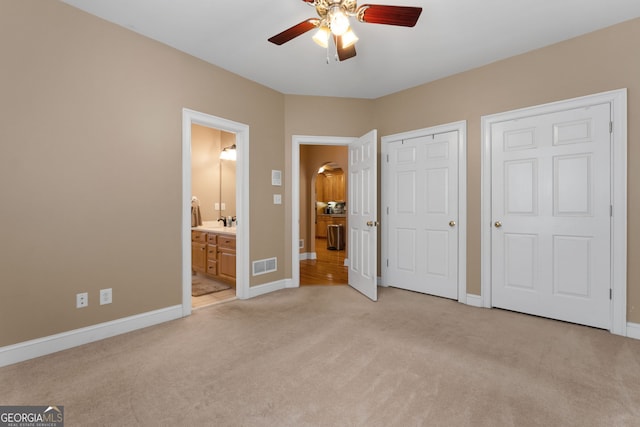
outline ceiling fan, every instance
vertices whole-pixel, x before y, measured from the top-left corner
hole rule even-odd
[[[349,17],[356,17],[358,21],[365,23],[383,24],[410,27],[415,25],[422,11],[421,7],[378,5],[365,4],[358,7],[356,0],[301,0],[315,8],[319,18],[311,18],[297,24],[270,38],[267,40],[277,45],[281,45],[315,28],[319,29],[313,37],[314,42],[327,49],[330,36],[333,36],[337,51],[337,59],[342,61],[356,56],[355,43],[358,39],[352,30],[349,21]]]

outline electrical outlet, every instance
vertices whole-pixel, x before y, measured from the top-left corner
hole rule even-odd
[[[87,307],[88,305],[88,293],[84,292],[85,293],[78,293],[76,296],[76,308],[80,308]]]
[[[226,203],[222,202],[221,205],[221,210],[224,210],[222,211],[226,210]]]
[[[220,204],[219,202],[215,202],[214,205],[214,210],[220,210]]]
[[[299,248],[302,249],[304,248],[304,239],[299,239]]]
[[[273,197],[273,203],[277,205],[283,204],[282,203],[282,198],[281,194],[274,194]]]
[[[112,288],[107,288],[109,289],[101,289],[100,292],[100,305],[111,304],[112,302]]]

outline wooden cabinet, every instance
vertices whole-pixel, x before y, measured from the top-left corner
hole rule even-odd
[[[327,201],[325,191],[327,178],[326,177],[323,173],[318,173],[316,179],[316,183],[315,187],[316,191],[316,201],[326,202]]]
[[[328,185],[331,189],[331,196],[332,198],[328,201],[345,201],[345,183],[344,172],[339,174],[335,174],[330,176],[328,180]]]
[[[318,201],[328,202],[331,201],[346,201],[345,174],[341,171],[337,171],[333,172],[325,172],[321,174],[318,174],[316,182],[316,196]]]
[[[236,275],[236,239],[234,235],[216,233],[192,230],[192,270],[205,274],[215,279],[229,282],[235,285]]]
[[[217,240],[218,236],[212,233],[208,233],[207,242],[207,261],[206,259],[207,268],[206,273],[210,276],[214,277],[218,275],[218,261]]]
[[[346,217],[333,217],[332,220],[332,224],[341,225],[343,225],[343,228],[344,226],[346,231]]]
[[[207,233],[199,231],[192,231],[191,236],[192,243],[191,245],[192,265],[192,269],[197,272],[204,273],[206,272],[207,256],[207,242],[206,244]]]
[[[218,266],[219,268],[218,273],[220,278],[235,282],[236,276],[236,240],[235,236],[225,235],[218,235]]]
[[[316,237],[321,238],[326,238],[327,236],[327,226],[330,222],[330,217],[322,215],[318,215],[317,221],[316,224]]]

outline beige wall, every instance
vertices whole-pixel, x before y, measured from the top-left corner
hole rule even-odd
[[[315,249],[314,241],[315,237],[314,227],[310,226],[315,220],[314,210],[315,200],[315,185],[317,173],[320,167],[324,164],[330,162],[338,164],[343,170],[345,174],[345,186],[348,182],[348,148],[344,146],[308,145],[301,145],[300,150],[300,193],[299,198],[300,226],[299,237],[304,240],[304,248],[300,248],[300,252],[313,252]]]
[[[640,187],[633,184],[640,181],[640,149],[638,143],[640,128],[638,113],[640,104],[640,18],[577,38],[376,100],[374,120],[381,136],[462,120],[468,120],[468,225],[467,274],[468,292],[480,295],[480,265],[481,137],[480,128],[481,116],[615,89],[628,88],[628,159],[629,167],[628,184],[628,322],[640,322],[640,264],[634,262],[640,254],[640,218],[636,213],[640,207]]]
[[[250,125],[250,260],[277,256],[280,271],[250,279],[253,286],[291,277],[291,183],[291,135],[359,136],[377,126],[380,136],[465,119],[469,122],[468,218],[468,291],[480,292],[480,116],[501,111],[625,87],[629,88],[629,184],[640,179],[637,112],[640,102],[640,19],[376,100],[366,100],[283,95],[56,1],[25,0],[0,2],[0,50],[4,55],[0,83],[0,195],[0,347],[181,303],[181,112],[184,107]],[[633,262],[640,250],[639,221],[634,213],[640,206],[640,187],[629,185],[629,321],[640,322],[640,266]],[[271,169],[283,170],[285,204],[272,204]],[[97,306],[99,288],[113,287],[113,305]],[[89,307],[75,310],[75,293],[89,291]]]
[[[284,95],[56,1],[0,1],[0,50],[3,56],[0,77],[0,195],[0,346],[7,345],[170,306],[181,304],[181,143],[182,107],[250,125],[251,260],[276,256],[284,266],[284,207],[271,204],[270,170],[284,168]],[[251,286],[284,278],[284,267],[278,272],[253,278]],[[101,288],[113,288],[113,304],[98,306],[98,293]],[[75,309],[75,293],[89,291],[89,308]]]

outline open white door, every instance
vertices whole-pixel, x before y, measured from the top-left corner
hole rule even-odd
[[[348,281],[351,286],[372,300],[377,302],[377,167],[377,131],[373,130],[349,144],[349,177],[348,196],[349,260]]]

